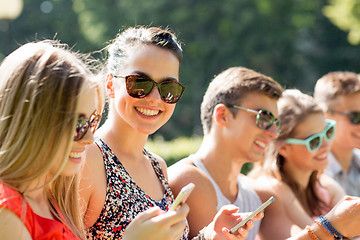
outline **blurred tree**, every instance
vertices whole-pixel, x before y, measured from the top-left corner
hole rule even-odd
[[[86,52],[93,50],[96,46],[92,44],[84,37],[80,33],[77,14],[73,10],[73,0],[23,0],[24,4],[23,12],[21,14],[17,19],[10,23],[9,32],[10,37],[12,40],[8,49],[4,49],[3,54],[0,59],[24,43],[35,40],[52,39],[58,39],[74,47],[74,49]]]
[[[348,41],[352,44],[357,46],[360,42],[360,1],[356,0],[330,0],[329,5],[325,6],[323,10],[325,15],[337,26],[341,29],[348,32]]]
[[[327,12],[328,0],[228,0],[224,1],[214,0],[101,0],[24,0],[24,10],[20,17],[10,24],[11,38],[15,40],[6,54],[25,42],[36,39],[57,38],[83,52],[93,51],[103,49],[110,40],[123,28],[138,25],[147,25],[168,27],[174,31],[183,43],[184,57],[180,74],[181,81],[187,86],[183,98],[177,105],[174,115],[167,124],[155,134],[164,136],[166,140],[181,136],[201,135],[200,112],[200,104],[207,85],[214,76],[229,67],[241,65],[269,75],[286,87],[295,87],[307,93],[311,93],[316,79],[330,71],[338,70],[359,71],[360,49],[348,43],[346,33],[332,24],[322,11]],[[330,4],[345,2],[351,0],[332,0]]]
[[[104,43],[113,38],[120,28],[137,25],[169,26],[184,43],[184,58],[181,71],[181,80],[187,87],[183,98],[178,105],[174,115],[171,119],[158,133],[170,138],[181,135],[201,134],[200,115],[199,109],[203,94],[210,80],[217,74],[229,67],[239,65],[251,68],[273,77],[287,87],[296,87],[307,93],[311,93],[316,79],[327,72],[335,70],[344,70],[357,71],[360,50],[347,44],[345,34],[330,23],[328,19],[322,14],[322,9],[326,4],[326,0],[315,1],[311,0],[229,0],[225,1],[211,0],[176,0],[172,1],[160,0],[103,0],[100,5],[97,0],[74,0],[74,9],[79,15],[80,28],[86,39],[99,48],[105,47]]]

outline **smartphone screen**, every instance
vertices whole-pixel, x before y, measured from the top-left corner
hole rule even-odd
[[[253,212],[239,223],[230,230],[230,233],[234,233],[236,231],[247,222],[251,219],[257,214],[268,206],[275,200],[273,196],[270,197],[270,198],[259,207]]]
[[[174,210],[182,203],[185,202],[188,197],[194,188],[196,186],[192,183],[189,183],[189,184],[183,187],[177,196],[173,203],[169,209],[169,211]]]

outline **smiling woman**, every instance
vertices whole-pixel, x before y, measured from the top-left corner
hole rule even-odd
[[[87,230],[87,238],[92,239],[121,239],[133,234],[139,234],[136,239],[188,239],[188,233],[189,229],[185,218],[188,212],[188,206],[184,203],[175,211],[169,211],[169,207],[173,202],[174,197],[167,178],[167,166],[163,159],[144,148],[148,136],[156,131],[166,123],[172,115],[176,104],[180,99],[185,88],[179,81],[179,70],[182,57],[182,50],[174,34],[166,30],[154,27],[138,27],[127,29],[116,37],[108,48],[109,52],[105,81],[109,104],[108,118],[96,134],[95,141],[86,152],[87,159],[82,176],[80,193],[85,211],[84,220]],[[214,218],[214,222],[207,228],[209,233],[217,233],[218,239],[226,239],[222,230],[224,223],[235,225],[240,218],[236,212],[235,208],[221,210]],[[152,227],[144,227],[146,231],[142,234],[129,222],[140,223],[144,217],[144,211],[152,213],[148,219]],[[228,233],[229,239],[244,239],[240,236]]]
[[[330,150],[331,142],[335,135],[335,128],[336,122],[325,118],[325,115],[320,107],[312,97],[297,90],[286,90],[278,102],[279,119],[282,123],[281,133],[277,139],[273,140],[266,151],[263,162],[254,168],[250,175],[257,177],[254,187],[261,198],[265,199],[270,195],[274,195],[277,200],[265,210],[265,214],[260,229],[261,239],[284,239],[295,235],[299,231],[312,224],[314,219],[329,212],[345,194],[344,190],[332,179],[322,174],[328,163],[327,158]],[[283,226],[278,229],[274,226]],[[310,233],[312,228],[307,227]]]
[[[99,130],[95,142],[86,152],[87,160],[81,182],[81,195],[87,208],[84,220],[85,224],[88,228],[87,233],[88,238],[101,239],[107,238],[114,239],[121,239],[128,224],[140,213],[154,206],[166,211],[174,199],[167,181],[166,163],[163,159],[147,151],[144,146],[149,134],[153,133],[166,123],[172,115],[175,107],[175,103],[179,101],[185,87],[179,83],[179,70],[182,57],[182,50],[174,35],[169,31],[156,28],[137,27],[128,29],[118,35],[109,47],[109,57],[107,63],[106,90],[109,100],[109,109],[108,118]],[[172,238],[180,238],[187,239],[187,229],[183,215],[171,228]]]
[[[0,67],[0,202],[0,225],[1,239],[75,239],[84,238],[83,225],[78,202],[78,174],[84,159],[83,153],[87,145],[93,142],[93,133],[97,126],[97,121],[90,115],[95,112],[100,115],[102,108],[101,87],[92,80],[93,76],[85,64],[73,53],[67,50],[65,45],[52,41],[44,41],[25,44],[5,58]],[[91,124],[92,130],[88,131]]]

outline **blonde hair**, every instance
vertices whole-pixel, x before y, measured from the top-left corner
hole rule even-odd
[[[22,193],[33,190],[28,186],[39,178],[49,174],[51,168],[58,166],[57,172],[52,176],[47,184],[43,186],[50,203],[54,202],[58,205],[68,227],[80,238],[84,238],[83,225],[78,202],[78,175],[67,177],[59,175],[68,160],[66,154],[71,147],[73,140],[76,122],[78,117],[76,113],[78,98],[81,90],[85,83],[90,82],[92,74],[85,63],[74,53],[67,49],[66,45],[53,41],[44,41],[40,42],[27,43],[16,50],[4,59],[0,67],[0,181],[12,187]],[[63,155],[60,165],[56,156],[60,151]],[[65,149],[60,146],[64,139],[67,139]]]

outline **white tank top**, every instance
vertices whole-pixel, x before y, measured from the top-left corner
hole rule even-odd
[[[217,197],[217,210],[219,211],[222,206],[232,204],[238,207],[240,212],[250,212],[255,210],[261,205],[261,201],[255,191],[248,186],[243,183],[241,179],[245,177],[239,174],[237,181],[238,187],[238,192],[236,200],[232,202],[224,196],[220,188],[213,179],[200,159],[196,158],[195,155],[190,155],[189,157],[196,167],[203,171],[208,177],[212,183],[215,189]],[[255,239],[256,236],[259,230],[261,220],[257,220],[259,221],[254,221],[254,227],[249,231],[249,235],[247,239],[251,240]]]

